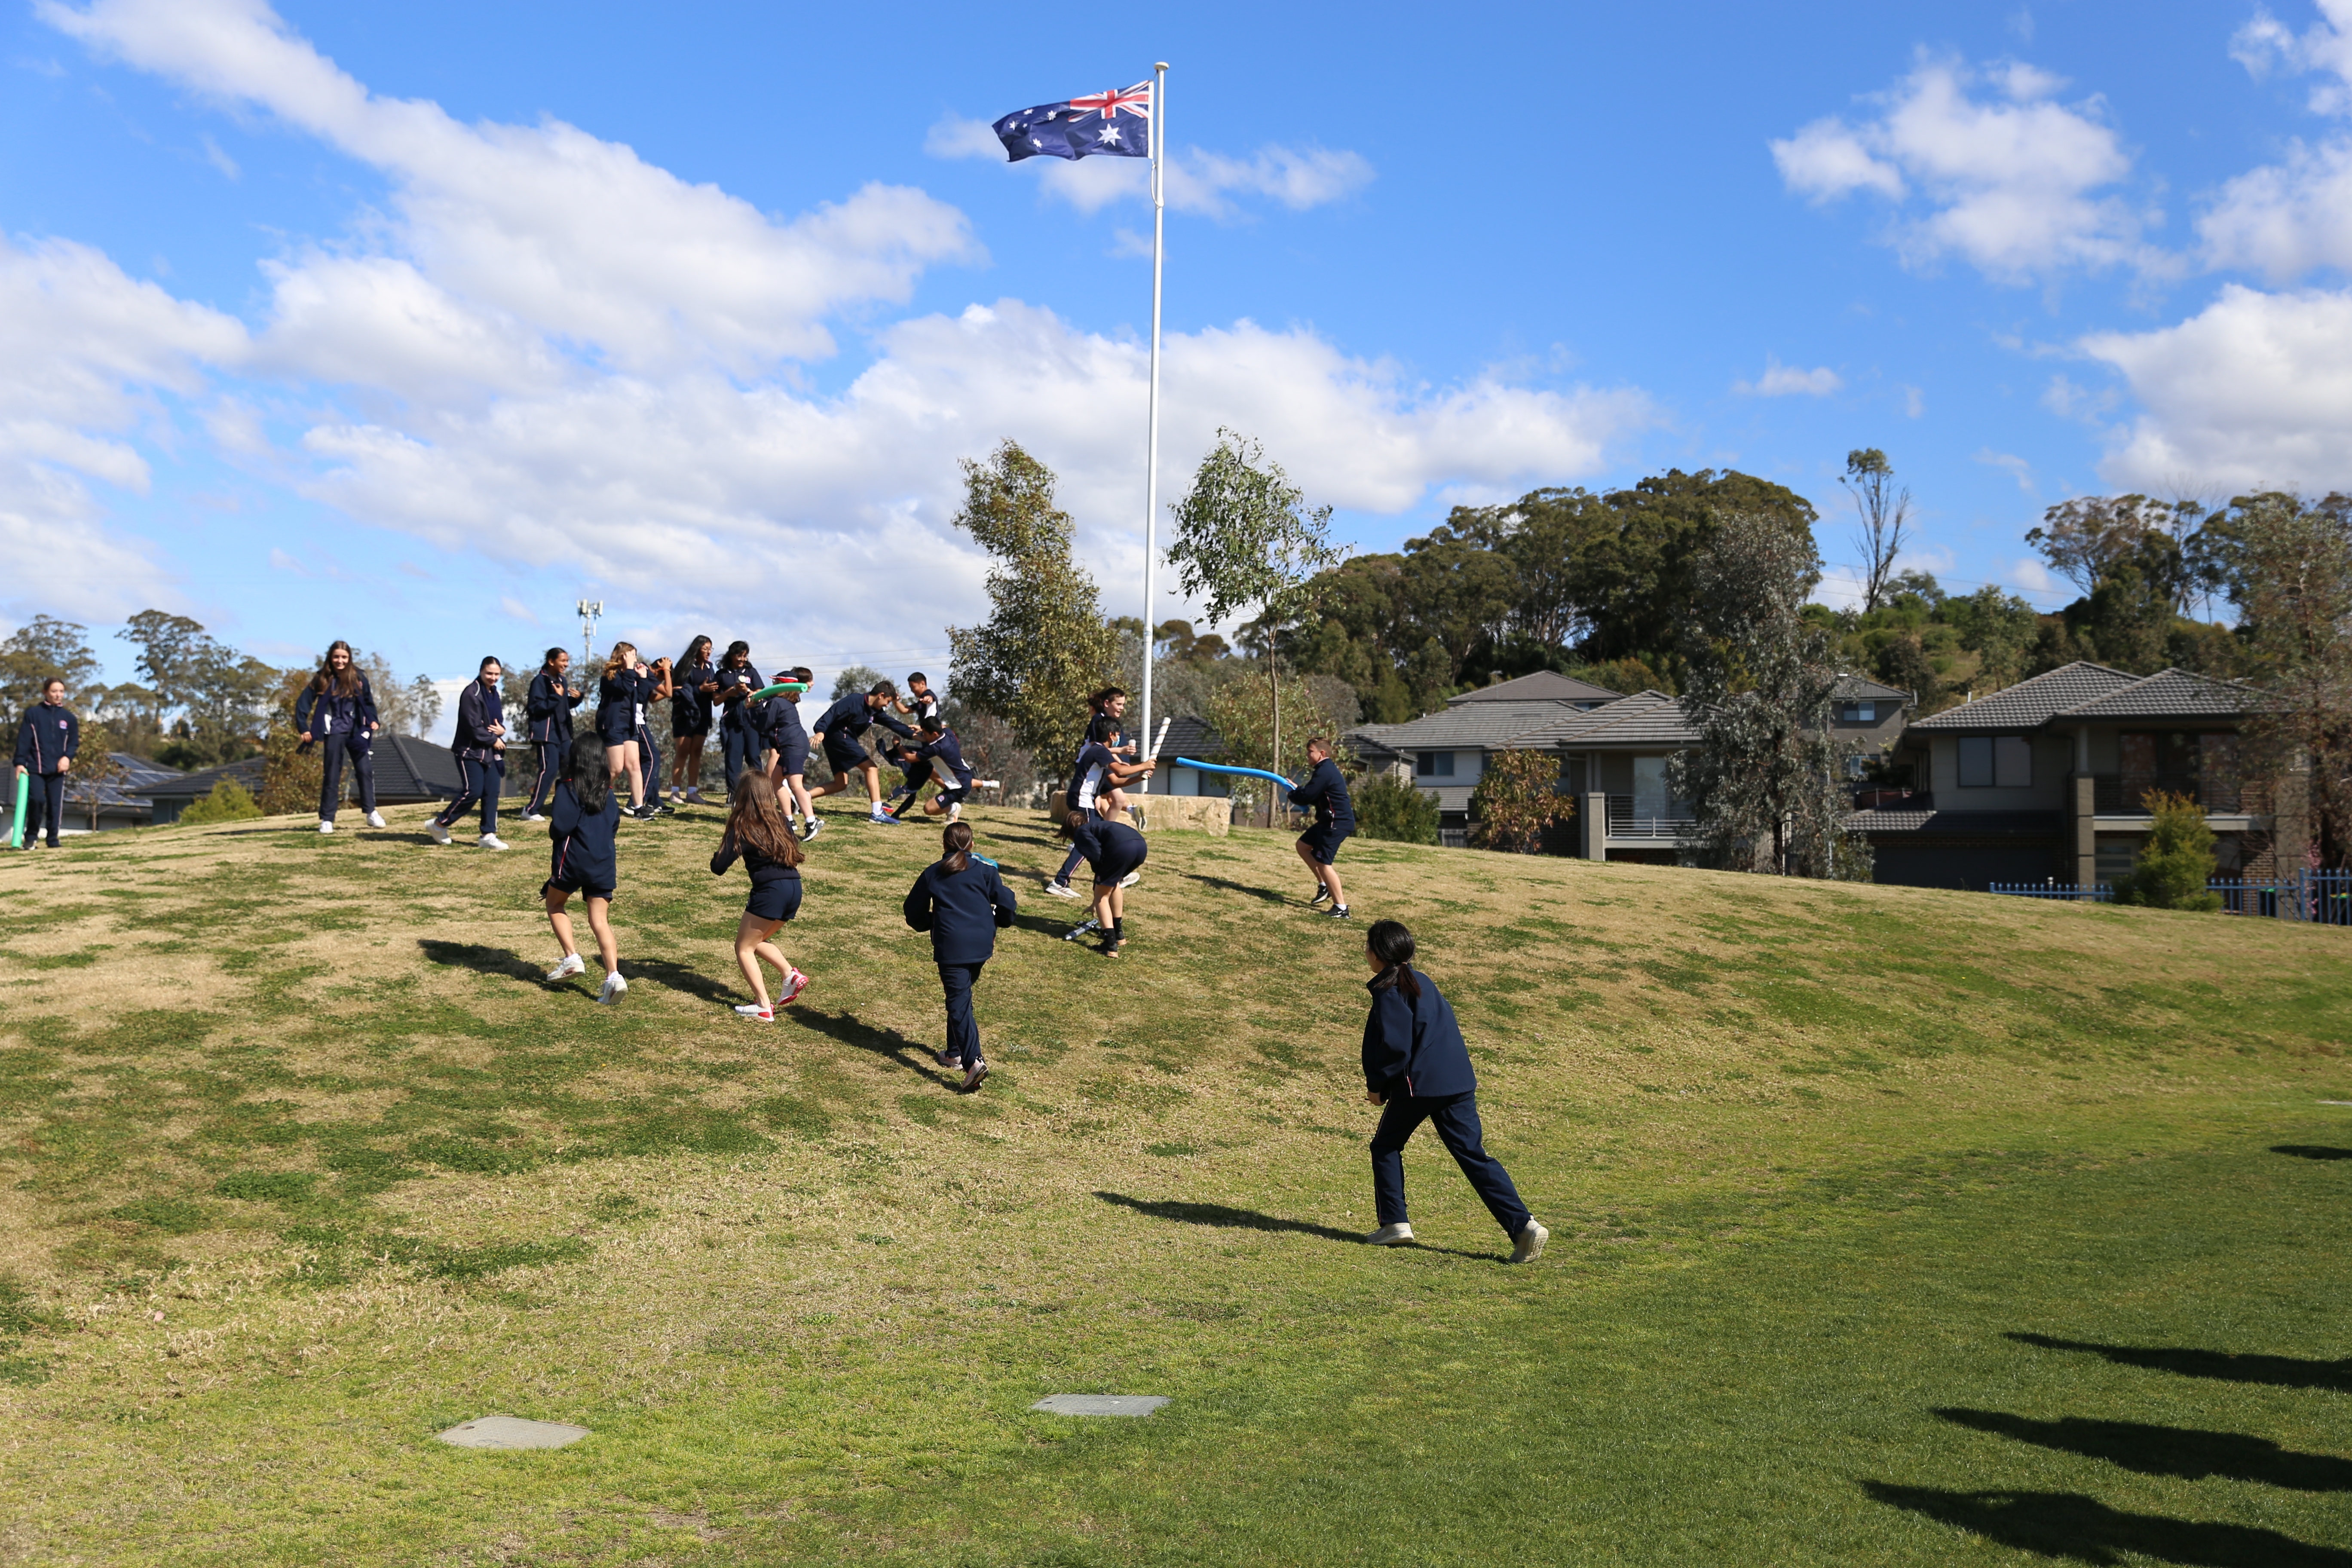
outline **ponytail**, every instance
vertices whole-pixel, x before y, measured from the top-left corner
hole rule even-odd
[[[950,873],[961,873],[969,868],[973,837],[971,826],[967,823],[957,821],[947,826],[943,832],[942,841],[945,857],[941,864]]]
[[[1422,988],[1411,963],[1417,949],[1411,932],[1402,923],[1390,919],[1375,921],[1367,932],[1367,951],[1385,967],[1374,984],[1384,988],[1391,986],[1401,988],[1409,1001],[1419,1001]]]

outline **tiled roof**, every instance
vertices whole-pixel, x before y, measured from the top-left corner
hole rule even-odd
[[[1339,735],[1340,743],[1359,757],[1377,760],[1382,756],[1398,755],[1398,749],[1390,744],[1388,738],[1391,732],[1403,726],[1394,724],[1365,724],[1346,730]]]
[[[1914,722],[1909,729],[1932,733],[1953,733],[2036,729],[2057,717],[2134,685],[2140,678],[2080,660],[2000,690],[1984,698]]]
[[[1511,749],[1557,748],[1565,750],[1619,749],[1647,747],[1675,748],[1693,744],[1698,739],[1680,700],[1650,689],[1596,710],[1569,715],[1545,725],[1530,729],[1511,739]]]
[[[1915,700],[1915,693],[1906,689],[1895,688],[1863,676],[1842,673],[1834,689],[1834,697],[1845,700],[1899,700],[1906,704]]]
[[[164,783],[183,776],[183,771],[132,753],[116,752],[108,753],[111,760],[122,769],[124,777],[120,782],[122,788],[134,795],[144,795],[148,785]]]
[[[1855,811],[1843,818],[1845,828],[1876,836],[1888,834],[1990,837],[2042,837],[2062,833],[2064,825],[2062,814],[2054,811],[1946,811],[1899,809]]]
[[[261,788],[265,759],[256,756],[224,765],[174,775],[141,785],[137,793],[149,799],[166,798],[191,800],[207,795],[223,778],[232,778],[249,792],[257,795]]]
[[[463,792],[462,771],[447,745],[413,736],[378,733],[372,747],[376,791],[379,800],[391,803],[454,799]],[[535,776],[535,750],[525,743],[509,748],[502,795],[527,793]],[[574,744],[596,744],[591,734],[576,737]]]
[[[1226,742],[1203,720],[1190,715],[1171,718],[1160,746],[1160,756],[1170,758],[1182,756],[1207,761],[1214,760],[1226,754]]]
[[[1449,706],[1484,702],[1543,700],[1587,705],[1612,702],[1623,694],[1546,669],[1462,693],[1446,700]]]
[[[1378,744],[1396,752],[1434,749],[1500,748],[1513,737],[1557,721],[1583,717],[1585,712],[1553,700],[1498,700],[1460,704],[1398,725],[1360,727],[1349,734],[1376,739]],[[1620,704],[1612,703],[1590,712],[1607,712]]]
[[[2116,691],[2072,709],[2063,716],[2070,719],[2109,719],[2130,718],[2165,719],[2233,718],[2245,714],[2261,705],[2261,694],[2236,683],[2222,681],[2169,668]]]

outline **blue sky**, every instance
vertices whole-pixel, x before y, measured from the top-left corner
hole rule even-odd
[[[1013,436],[1055,467],[1111,608],[1139,600],[1149,212],[1136,163],[1003,163],[982,122],[1011,109],[1137,80],[1170,59],[1167,500],[1221,423],[1257,435],[1361,550],[1391,549],[1453,505],[1551,484],[1617,485],[1669,467],[1737,467],[1794,485],[1821,507],[1827,559],[1852,560],[1837,472],[1850,447],[1883,447],[1915,495],[1919,563],[1962,587],[1990,581],[2060,604],[2021,542],[2044,507],[2080,492],[2350,485],[2352,0],[2279,5],[1493,6],[1468,13],[1370,5],[1339,16],[1209,5],[1016,26],[971,8],[249,4],[249,0],[106,0],[0,12],[0,623],[59,613],[104,628],[149,604],[185,612],[268,658],[303,660],[337,635],[440,677],[578,635],[570,605],[583,591],[606,602],[606,628],[666,648],[695,631],[748,637],[761,663],[944,665],[944,626],[981,616],[983,563],[951,530],[959,459]]]

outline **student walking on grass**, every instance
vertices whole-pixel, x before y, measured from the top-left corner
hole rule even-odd
[[[761,741],[748,694],[761,688],[766,683],[751,662],[749,644],[740,639],[730,644],[712,676],[719,710],[718,727],[721,742],[723,768],[730,792],[735,788],[737,778],[746,766],[759,766]]]
[[[43,682],[41,701],[30,708],[20,723],[13,757],[16,774],[28,776],[26,822],[23,825],[20,842],[25,850],[35,849],[38,834],[46,823],[47,847],[58,847],[66,783],[79,747],[79,719],[65,705],[66,683],[55,675]]]
[[[609,908],[617,888],[616,837],[620,812],[604,760],[592,747],[576,747],[567,757],[563,774],[550,802],[549,837],[552,844],[550,876],[541,888],[550,924],[563,956],[545,978],[552,984],[586,972],[566,907],[572,895],[582,896],[605,974],[597,1001],[614,1005],[628,988],[618,969],[617,944],[609,921]]]
[[[775,784],[765,773],[747,768],[737,783],[721,843],[709,863],[713,876],[724,876],[739,858],[745,863],[751,889],[735,937],[735,956],[755,999],[751,1005],[735,1006],[738,1014],[762,1023],[773,1022],[774,1006],[790,1004],[808,987],[809,977],[792,964],[770,939],[797,914],[803,896],[799,868],[804,857]],[[780,975],[780,992],[772,1005],[761,963],[772,964]]]
[[[1395,1246],[1413,1241],[1404,1194],[1402,1151],[1418,1125],[1428,1120],[1514,1246],[1512,1263],[1529,1263],[1541,1254],[1549,1232],[1531,1217],[1503,1166],[1486,1152],[1475,1101],[1475,1076],[1453,1010],[1433,982],[1412,966],[1416,944],[1402,922],[1382,919],[1367,931],[1371,1005],[1363,1034],[1362,1058],[1369,1103],[1383,1108],[1379,1127],[1370,1145],[1379,1227],[1364,1238],[1375,1246]]]
[[[377,809],[372,762],[372,740],[381,726],[373,689],[365,675],[353,665],[351,645],[340,639],[331,644],[323,665],[297,698],[296,719],[299,742],[306,747],[316,740],[322,751],[322,778],[318,816],[320,834],[332,833],[341,795],[341,773],[346,757],[351,762],[364,817],[370,826],[383,828],[386,823]]]
[[[436,845],[451,843],[450,829],[478,800],[480,810],[480,847],[503,851],[509,847],[496,836],[498,806],[504,772],[503,753],[505,729],[500,687],[503,670],[496,657],[486,657],[480,663],[478,677],[459,696],[456,733],[451,745],[465,782],[459,795],[428,822],[428,830]]]
[[[944,857],[919,876],[904,904],[904,919],[910,929],[929,932],[944,994],[947,1015],[946,1046],[937,1058],[941,1066],[962,1068],[964,1091],[975,1090],[988,1073],[972,1005],[972,991],[985,963],[992,957],[996,929],[1011,926],[1016,912],[1016,900],[993,866],[971,854],[973,833],[970,823],[949,823],[942,835]]]

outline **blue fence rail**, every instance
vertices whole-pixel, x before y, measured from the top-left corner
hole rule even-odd
[[[2221,896],[2224,913],[2352,927],[2352,871],[2306,871],[2274,879],[2217,879],[2208,882],[2209,890]],[[2053,882],[2035,884],[1990,884],[1988,890],[1998,895],[2100,903],[2112,902],[2116,890],[2106,883],[2086,888]]]

